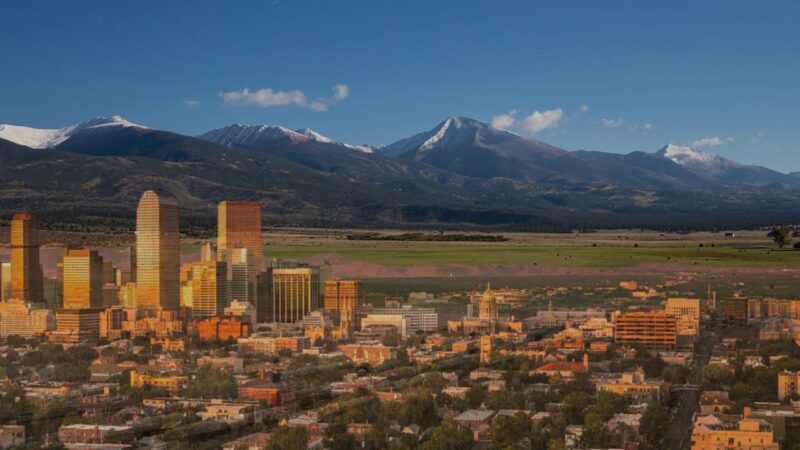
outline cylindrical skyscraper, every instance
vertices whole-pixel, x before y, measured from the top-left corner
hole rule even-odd
[[[178,309],[180,304],[180,251],[179,208],[176,200],[162,196],[153,191],[146,191],[140,199],[137,210],[136,243],[136,307],[144,309]]]

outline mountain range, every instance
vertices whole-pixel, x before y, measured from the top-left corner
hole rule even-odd
[[[594,151],[569,151],[468,118],[451,116],[429,130],[384,146],[356,145],[337,141],[310,129],[293,130],[273,125],[234,125],[212,130],[195,137],[144,127],[114,115],[58,129],[39,129],[14,125],[0,125],[0,213],[5,217],[20,209],[36,209],[52,227],[130,229],[138,196],[146,189],[166,190],[182,203],[182,223],[187,231],[207,229],[214,222],[210,211],[219,200],[234,198],[255,199],[264,204],[267,225],[518,229],[559,231],[608,227],[642,227],[664,229],[685,229],[757,226],[798,221],[800,201],[800,174],[785,174],[762,167],[745,165],[710,153],[670,144],[654,152],[617,153]]]

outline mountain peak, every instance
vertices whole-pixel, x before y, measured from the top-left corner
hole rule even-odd
[[[656,155],[670,160],[693,171],[706,174],[717,175],[722,174],[729,169],[742,166],[740,164],[716,154],[703,152],[694,147],[682,146],[674,144],[669,144],[656,152]]]
[[[372,147],[368,146],[353,145],[333,140],[310,128],[304,128],[294,131],[284,127],[275,125],[250,125],[235,124],[209,131],[197,137],[228,147],[249,147],[267,143],[287,140],[292,143],[305,142],[314,142],[341,146],[366,153],[372,153]]]
[[[106,127],[132,127],[145,129],[146,127],[130,122],[117,115],[109,117],[98,117],[78,124],[56,129],[43,129],[14,125],[0,124],[0,138],[8,140],[18,144],[37,149],[53,148],[65,141],[75,134],[87,130],[93,130],[102,129]]]

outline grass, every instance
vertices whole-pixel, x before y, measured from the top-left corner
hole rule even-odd
[[[626,267],[643,263],[661,263],[715,267],[767,267],[800,265],[800,251],[759,248],[705,247],[657,247],[549,246],[467,245],[390,247],[373,246],[366,242],[364,246],[338,245],[309,246],[305,245],[270,245],[264,248],[268,258],[302,259],[325,254],[337,254],[349,260],[391,265],[455,264],[472,266],[490,264],[525,266],[597,268],[613,268]]]

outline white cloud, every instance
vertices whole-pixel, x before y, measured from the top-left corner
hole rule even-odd
[[[349,97],[349,87],[343,84],[337,84],[333,89],[334,92],[333,99],[337,101],[344,100]]]
[[[257,106],[265,108],[277,106],[285,106],[292,105],[310,109],[319,112],[326,111],[330,106],[334,105],[339,101],[349,98],[349,87],[343,84],[339,84],[333,87],[333,96],[330,98],[321,97],[309,102],[304,92],[300,90],[280,91],[275,91],[271,88],[264,88],[254,91],[247,88],[240,91],[220,92],[220,96],[225,104],[237,106]]]
[[[691,143],[692,147],[698,148],[708,146],[717,146],[722,145],[728,142],[733,142],[733,138],[729,137],[725,139],[715,136],[713,137],[706,137],[696,140]]]
[[[554,128],[558,127],[563,117],[563,110],[559,108],[552,110],[547,110],[542,112],[536,111],[529,116],[519,121],[518,126],[522,129],[530,133],[535,134],[546,129]]]
[[[580,112],[583,113],[587,113],[589,110],[590,109],[588,105],[584,104],[580,106]]]
[[[514,116],[516,114],[516,110],[514,109],[505,114],[501,114],[493,117],[491,123],[492,127],[499,129],[507,130],[513,126],[515,121]]]
[[[224,103],[237,106],[259,106],[265,108],[275,106],[295,105],[307,107],[307,102],[305,94],[301,90],[281,91],[274,91],[270,88],[262,89],[255,91],[246,88],[240,91],[224,92],[220,93]]]
[[[184,105],[190,108],[192,108],[196,107],[200,105],[200,102],[196,100],[195,100],[185,99],[187,100],[183,100]]]
[[[601,121],[602,125],[607,128],[615,128],[620,126],[623,124],[624,120],[621,118],[616,119],[602,118]]]
[[[650,130],[652,129],[652,125],[649,123],[647,123],[643,126],[645,130]]]

